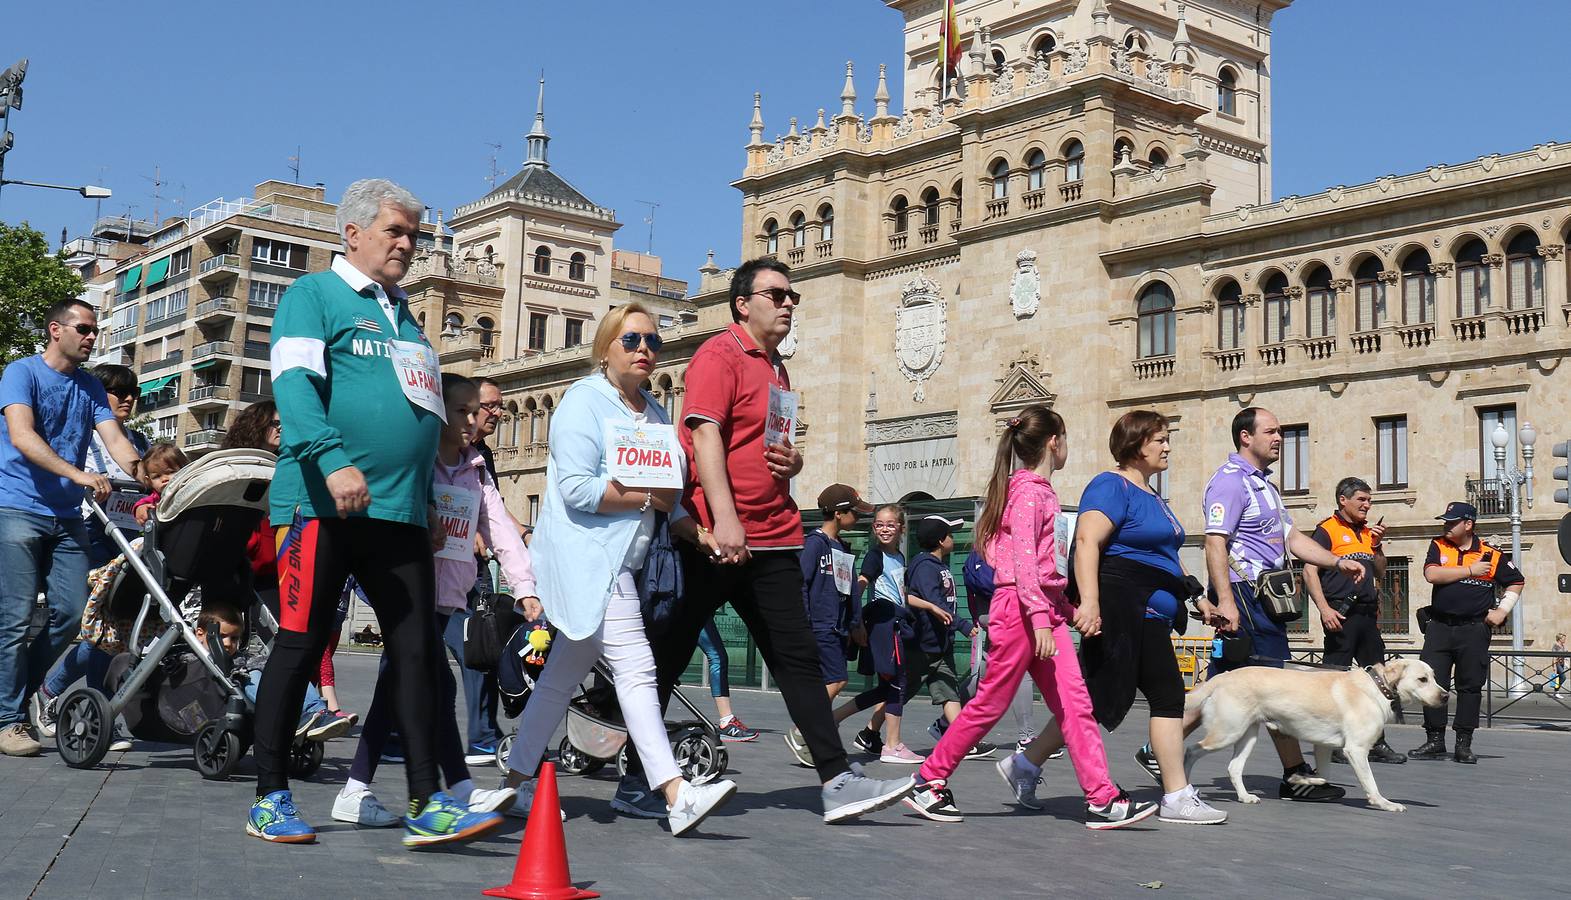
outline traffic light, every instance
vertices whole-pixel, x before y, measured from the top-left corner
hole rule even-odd
[[[28,59],[23,59],[0,73],[0,104],[19,111],[22,107],[22,82],[25,76],[28,65]]]
[[[1553,471],[1553,477],[1560,485],[1555,488],[1553,497],[1555,502],[1571,505],[1571,440],[1558,442],[1553,447],[1551,453],[1556,459],[1567,460],[1567,464],[1557,465]]]

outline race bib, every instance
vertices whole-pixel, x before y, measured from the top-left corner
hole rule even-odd
[[[769,404],[764,436],[766,446],[788,444],[794,436],[799,404],[799,394],[770,385]]]
[[[1070,548],[1073,540],[1077,517],[1077,513],[1060,511],[1055,521],[1055,559],[1058,573],[1065,576],[1070,570]]]
[[[684,484],[683,459],[673,426],[664,424],[627,422],[623,420],[608,420],[605,425],[605,460],[609,476],[625,487],[649,489],[672,488],[680,489]]]
[[[411,404],[434,413],[446,424],[447,419],[442,394],[440,365],[435,351],[424,343],[413,341],[389,340],[388,344],[402,391]]]
[[[436,558],[455,561],[474,560],[474,532],[478,518],[480,495],[478,491],[446,485],[438,485],[433,494],[433,500],[445,534],[445,540],[441,549],[435,554]]]
[[[831,548],[831,562],[836,592],[842,595],[850,595],[854,579],[854,555],[837,549]]]
[[[140,534],[141,527],[136,521],[133,510],[134,504],[141,498],[140,494],[124,491],[112,491],[102,506],[110,521],[116,528]]]

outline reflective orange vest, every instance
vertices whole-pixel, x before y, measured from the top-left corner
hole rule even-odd
[[[1489,567],[1487,574],[1477,578],[1470,576],[1464,580],[1475,583],[1492,583],[1501,560],[1501,552],[1475,537],[1474,545],[1471,549],[1463,551],[1445,537],[1434,539],[1433,544],[1438,549],[1439,565],[1445,567],[1470,566],[1487,556]]]
[[[1363,561],[1372,561],[1376,555],[1372,532],[1367,525],[1355,530],[1337,516],[1333,515],[1319,523],[1319,527],[1325,531],[1330,538],[1332,552],[1341,557],[1349,557]]]

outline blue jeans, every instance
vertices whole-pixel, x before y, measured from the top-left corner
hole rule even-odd
[[[84,641],[80,641],[63,655],[50,671],[43,684],[44,691],[51,698],[59,697],[79,679],[86,677],[86,686],[104,692],[106,674],[114,657]]]
[[[467,716],[467,747],[495,747],[500,739],[500,732],[497,720],[499,689],[495,674],[477,671],[463,666],[463,646],[464,626],[470,615],[467,610],[453,612],[443,630],[443,641],[460,668]]]
[[[699,634],[698,644],[708,660],[710,689],[713,698],[729,697],[728,660],[725,646],[712,617]]]
[[[326,703],[315,686],[307,682],[306,690],[301,712],[301,721],[316,713],[328,711]],[[262,672],[258,670],[250,673],[242,686],[242,692],[255,708],[258,686],[261,680]]]
[[[51,665],[80,633],[80,624],[88,593],[88,538],[83,520],[75,512],[64,518],[0,508],[0,728],[25,721],[27,696],[41,684]],[[36,596],[42,589],[46,594],[49,613],[46,628],[29,643],[27,634]]]

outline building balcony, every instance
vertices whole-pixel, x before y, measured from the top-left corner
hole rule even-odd
[[[122,344],[134,338],[138,334],[137,326],[133,324],[114,329],[108,336],[107,347],[113,347]]]
[[[1509,503],[1503,496],[1500,490],[1500,480],[1493,478],[1466,478],[1465,483],[1465,494],[1468,502],[1476,507],[1481,518],[1509,516]]]
[[[188,398],[188,404],[191,409],[226,407],[231,399],[231,391],[227,385],[212,384],[193,386],[190,390]]]
[[[220,254],[202,261],[198,268],[198,281],[203,283],[218,282],[225,279],[237,277],[245,272],[242,259],[238,254]]]
[[[199,304],[195,308],[193,317],[197,322],[212,321],[221,321],[227,319],[233,319],[239,305],[235,298],[223,296],[210,299]]]
[[[824,240],[818,242],[815,246],[815,251],[816,259],[822,260],[827,259],[833,256],[834,248],[834,242],[831,240]]]
[[[1037,211],[1044,207],[1046,194],[1045,189],[1037,189],[1022,194],[1021,199],[1022,210],[1028,212]]]
[[[1364,354],[1378,353],[1381,348],[1381,333],[1377,328],[1363,331],[1354,331],[1350,338],[1355,353]]]
[[[806,247],[794,247],[787,250],[787,260],[790,265],[795,266],[801,265],[805,259],[806,251]]]
[[[1221,372],[1232,372],[1242,368],[1246,360],[1246,352],[1239,348],[1210,351],[1208,354],[1213,360]]]
[[[1546,316],[1543,307],[1503,311],[1499,316],[1509,334],[1518,335],[1537,333],[1544,325]]]
[[[215,341],[198,345],[191,350],[191,357],[192,361],[215,356],[235,356],[234,344],[229,341]]]
[[[1258,353],[1261,364],[1267,367],[1283,366],[1287,361],[1289,342],[1276,342],[1264,345],[1258,348]]]
[[[176,350],[160,359],[144,362],[139,366],[139,374],[144,374],[178,365],[183,361],[183,352]]]
[[[1306,339],[1302,344],[1306,355],[1311,360],[1319,361],[1331,358],[1336,350],[1336,338],[1332,336],[1323,336]]]
[[[1168,377],[1172,375],[1175,369],[1176,357],[1169,355],[1163,356],[1142,358],[1133,361],[1132,366],[1135,377],[1139,380],[1145,380]]]
[[[921,226],[918,231],[920,241],[922,245],[930,245],[936,243],[938,239],[939,227],[937,223]]]
[[[1061,184],[1059,188],[1063,202],[1075,202],[1081,199],[1083,191],[1083,181],[1075,181]]]
[[[1009,204],[1008,196],[999,198],[988,200],[985,206],[985,214],[984,219],[990,221],[1008,216]]]
[[[904,231],[890,235],[888,240],[889,244],[889,248],[891,252],[901,252],[906,249],[908,241],[908,236]]]
[[[183,444],[185,449],[202,451],[217,449],[226,434],[226,429],[218,428],[204,429],[186,434]]]
[[[1407,324],[1396,326],[1394,331],[1402,345],[1409,349],[1420,349],[1428,346],[1433,342],[1436,331],[1434,323],[1427,322],[1425,323]]]

